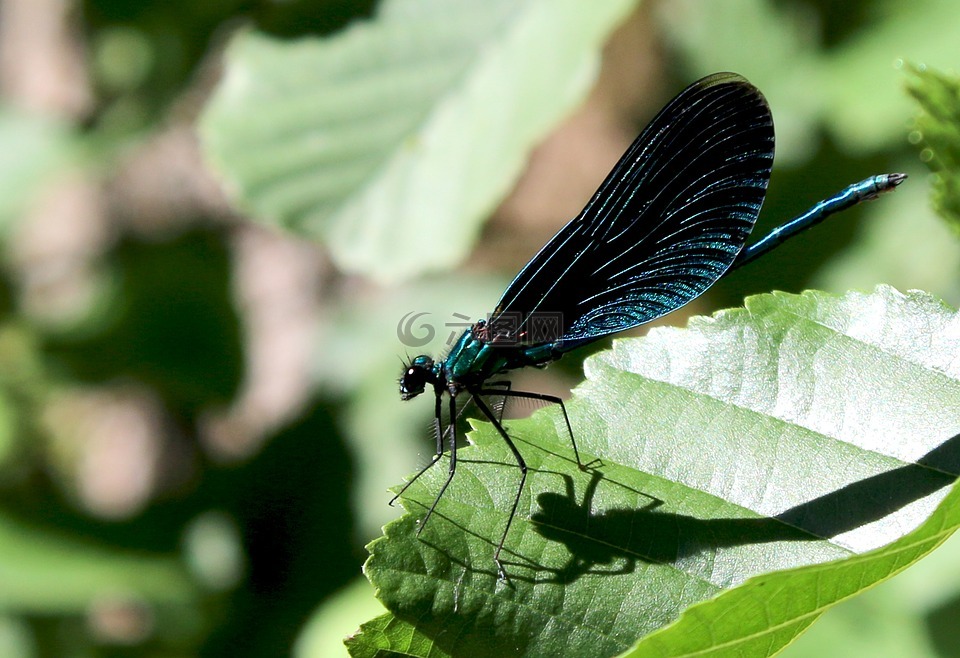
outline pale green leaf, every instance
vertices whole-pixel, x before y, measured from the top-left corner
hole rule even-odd
[[[208,154],[241,205],[257,217],[324,240],[341,268],[390,282],[456,263],[468,252],[483,220],[513,185],[531,148],[583,98],[593,79],[605,38],[634,4],[634,0],[606,0],[584,3],[573,0],[494,0],[478,3],[433,0],[386,0],[375,18],[327,38],[283,42],[253,33],[240,33],[228,50],[225,76],[201,122]]]

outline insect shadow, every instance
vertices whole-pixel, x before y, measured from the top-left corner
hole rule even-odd
[[[537,496],[539,508],[531,517],[535,530],[547,540],[563,544],[569,553],[568,562],[560,568],[540,569],[551,574],[548,578],[534,577],[535,582],[569,583],[586,574],[621,575],[634,571],[638,563],[672,563],[693,554],[725,547],[781,541],[813,541],[831,538],[882,518],[954,482],[960,473],[960,434],[940,444],[917,461],[852,483],[834,491],[791,508],[774,517],[743,519],[703,519],[659,510],[663,502],[655,499],[640,509],[610,509],[597,513],[593,512],[593,499],[601,482],[607,479],[600,470],[593,470],[581,503],[576,498],[573,477],[559,473],[565,483],[566,493],[544,492]],[[531,567],[531,562],[525,560],[508,564]]]

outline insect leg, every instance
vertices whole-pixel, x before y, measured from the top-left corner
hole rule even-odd
[[[427,513],[421,522],[417,534],[419,536],[454,477],[457,463],[456,424],[457,415],[456,398],[454,395],[450,395],[449,402],[450,424],[448,428],[449,440],[450,464],[447,478]]]
[[[406,482],[397,494],[388,502],[391,507],[417,479],[437,463],[442,456],[443,452],[442,435],[442,399],[443,389],[436,389],[434,428],[436,440],[436,451],[430,462],[421,469],[413,478]],[[451,427],[455,424],[452,420]]]
[[[506,397],[514,397],[539,400],[560,405],[578,466],[581,471],[586,471],[590,464],[584,464],[581,460],[570,421],[563,400],[556,396],[536,392],[508,390],[506,391],[490,391],[487,389],[482,389],[477,393],[482,394],[489,394],[494,393],[502,395]]]
[[[499,409],[498,419],[502,424],[506,405],[506,399],[508,394],[512,387],[512,382],[508,380],[501,380],[503,381],[487,382],[483,385],[489,389],[491,387],[502,387],[506,390],[501,395],[503,399]]]
[[[492,423],[513,454],[521,471],[521,478],[506,525],[494,555],[494,561],[497,566],[499,578],[507,581],[507,576],[499,557],[516,513],[527,476],[528,467],[520,452],[506,431],[486,404],[479,396],[483,391],[471,392],[475,403],[480,410]]]

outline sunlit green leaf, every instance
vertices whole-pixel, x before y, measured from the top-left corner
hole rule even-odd
[[[362,625],[358,635],[347,640],[346,644],[354,658],[378,658],[383,655],[396,656],[429,656],[433,658],[448,658],[453,655],[448,647],[442,647],[412,624],[399,619],[388,613],[374,619]]]
[[[959,492],[948,493],[956,475],[960,433],[960,318],[932,296],[881,287],[871,294],[780,293],[749,298],[746,308],[693,319],[687,329],[655,329],[645,338],[623,340],[586,362],[587,381],[568,405],[582,454],[603,464],[586,474],[577,471],[556,410],[511,423],[509,429],[532,470],[503,553],[510,582],[499,581],[492,557],[519,481],[509,451],[489,425],[480,423],[471,436],[477,446],[463,450],[456,479],[418,539],[417,523],[445,478],[445,468],[436,468],[409,489],[405,503],[411,513],[386,527],[385,537],[373,543],[366,571],[383,602],[401,624],[380,624],[378,633],[415,631],[433,642],[429,651],[454,655],[615,655],[643,637],[634,655],[769,655],[786,645],[830,605],[896,573],[937,546],[960,524]],[[366,648],[362,633],[354,640],[356,656]]]

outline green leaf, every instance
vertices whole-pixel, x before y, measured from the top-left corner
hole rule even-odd
[[[519,477],[505,445],[487,423],[477,423],[471,439],[476,445],[462,450],[456,478],[418,539],[417,524],[446,477],[446,467],[435,468],[409,488],[403,504],[411,512],[385,528],[385,536],[372,543],[365,570],[397,624],[378,622],[381,647],[386,635],[396,646],[428,647],[408,655],[615,655],[640,640],[632,655],[772,655],[805,629],[827,607],[891,576],[934,548],[960,524],[959,491],[949,492],[958,470],[960,443],[960,319],[952,309],[925,293],[903,293],[881,286],[873,294],[779,293],[748,298],[745,308],[692,319],[687,329],[656,328],[643,338],[614,342],[614,348],[585,361],[587,379],[568,405],[581,453],[602,465],[581,474],[575,467],[561,417],[555,409],[510,424],[510,432],[531,469],[505,548],[509,583],[498,580],[492,554],[507,520]],[[364,655],[366,630],[354,639],[353,655]],[[421,638],[416,644],[401,644],[404,636]]]
[[[911,135],[911,140],[923,147],[921,157],[935,174],[933,189],[933,207],[956,231],[960,232],[960,78],[938,73],[931,69],[912,69],[914,78],[908,88],[921,107],[921,112],[915,121],[915,130]]]
[[[196,606],[198,595],[183,566],[173,558],[143,555],[105,548],[64,534],[26,525],[6,515],[0,515],[0,611],[32,615],[75,614],[86,612],[92,602],[118,597],[181,609],[179,615],[198,614],[190,608]]]
[[[390,614],[384,614],[362,625],[358,633],[344,642],[354,658],[382,658],[386,656],[429,656],[433,658],[450,658],[449,648],[440,647],[429,637],[424,634],[414,625],[398,619]]]
[[[786,658],[827,658],[847,656],[869,656],[873,658],[937,658],[957,655],[960,643],[955,630],[957,605],[960,600],[960,535],[954,534],[932,554],[899,576],[828,610],[809,631],[792,644],[782,655]]]
[[[327,242],[339,267],[389,282],[455,264],[468,252],[483,220],[514,183],[531,148],[583,98],[594,77],[605,38],[631,8],[635,0],[606,0],[584,3],[573,0],[492,0],[480,3],[451,3],[444,0],[387,0],[374,20],[358,24],[329,38],[282,42],[253,33],[240,34],[228,51],[225,77],[200,123],[209,156],[242,206],[263,220],[287,226]]]

